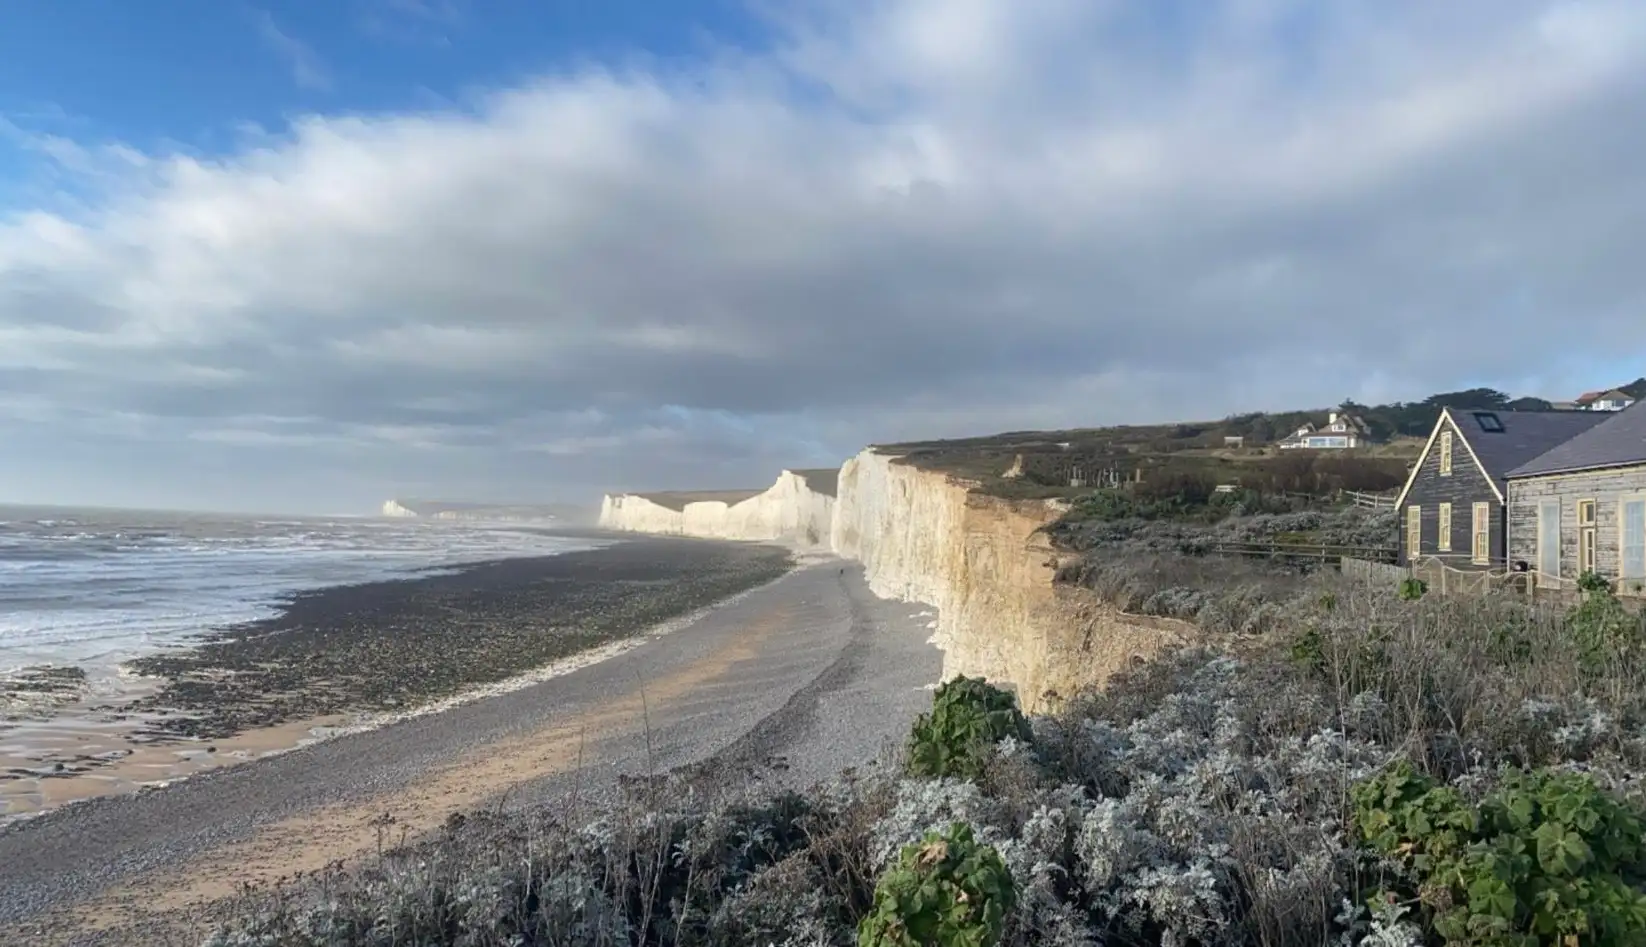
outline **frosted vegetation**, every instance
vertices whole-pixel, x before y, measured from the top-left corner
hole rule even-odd
[[[1571,613],[1499,598],[1402,597],[1323,574],[1266,591],[1273,613],[1258,636],[1225,638],[1139,666],[1050,716],[1025,720],[995,691],[968,680],[943,688],[902,754],[804,793],[765,793],[674,776],[630,784],[616,801],[456,819],[440,836],[292,887],[249,893],[232,904],[213,945],[427,944],[704,945],[1278,945],[1358,947],[1646,943],[1641,778],[1646,762],[1646,631],[1604,588]]]
[[[1063,569],[1060,581],[1086,586],[1124,611],[1190,620],[1215,635],[1256,635],[1278,632],[1289,620],[1286,609],[1310,571],[1321,568],[1320,562],[1250,559],[1210,554],[1221,543],[1277,542],[1329,548],[1371,548],[1391,545],[1397,530],[1395,512],[1349,509],[1234,516],[1213,524],[1131,518],[1071,520],[1054,528],[1053,535],[1062,546],[1084,554]]]

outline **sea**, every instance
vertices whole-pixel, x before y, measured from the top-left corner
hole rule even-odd
[[[276,614],[283,600],[299,591],[440,572],[483,561],[557,554],[594,547],[600,543],[554,535],[544,528],[518,524],[344,516],[290,517],[0,506],[0,678],[27,667],[51,664],[85,667],[91,685],[118,679],[122,662],[139,655],[185,644],[208,631]]]

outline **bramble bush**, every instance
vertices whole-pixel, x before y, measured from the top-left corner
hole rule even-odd
[[[1646,624],[1640,614],[1629,609],[1612,591],[1609,583],[1603,578],[1595,577],[1585,588],[1582,601],[1570,610],[1566,618],[1574,641],[1580,650],[1584,669],[1592,673],[1602,671],[1614,662],[1635,665],[1640,662],[1646,649]]]
[[[1015,907],[1016,895],[1011,876],[996,849],[977,841],[970,826],[955,822],[944,832],[929,832],[920,842],[904,847],[897,863],[877,883],[873,909],[859,925],[859,947],[993,947],[1000,942],[1006,917]]]
[[[1479,805],[1471,805],[1457,789],[1440,785],[1403,762],[1354,787],[1354,820],[1360,839],[1407,871],[1394,888],[1374,895],[1374,900],[1416,902],[1420,916],[1447,944],[1504,947],[1567,944],[1619,947],[1646,942],[1646,861],[1640,814],[1605,794],[1581,774],[1546,770],[1507,773]]]
[[[1008,736],[1028,740],[1030,732],[1012,693],[988,684],[984,679],[959,676],[939,686],[935,694],[931,713],[920,715],[913,726],[908,747],[908,768],[911,774],[931,778],[956,777],[974,779],[981,775],[988,749]]]

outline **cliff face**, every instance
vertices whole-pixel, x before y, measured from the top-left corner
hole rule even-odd
[[[599,524],[603,528],[659,534],[754,541],[779,541],[805,548],[828,547],[836,497],[818,480],[817,472],[783,471],[768,490],[745,497],[695,499],[691,494],[635,494],[607,495],[603,501]]]
[[[770,490],[746,498],[696,499],[687,494],[609,495],[604,499],[600,523],[607,528],[666,534],[763,541],[784,540],[806,547],[824,547],[863,564],[870,586],[880,596],[929,604],[937,610],[934,641],[944,651],[945,678],[962,674],[1013,684],[1027,710],[1046,711],[1084,686],[1101,682],[1133,658],[1190,640],[1187,624],[1120,613],[1085,589],[1054,584],[1059,555],[1040,530],[1062,512],[1048,501],[1013,501],[979,495],[945,475],[894,462],[892,457],[867,449],[841,467],[832,496],[819,472],[784,472]]]
[[[1188,640],[1188,627],[1182,623],[1122,614],[1084,589],[1054,585],[1059,555],[1039,529],[1058,518],[1062,509],[1046,501],[1014,501],[979,495],[941,473],[920,470],[866,450],[842,467],[832,542],[836,554],[862,562],[872,589],[879,595],[928,603],[938,610],[935,641],[945,653],[945,677],[963,674],[1016,684],[1021,702],[1030,710],[1046,710],[1087,684],[1098,683],[1132,659]]]

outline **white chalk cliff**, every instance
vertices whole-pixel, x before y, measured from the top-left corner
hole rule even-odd
[[[1058,555],[1041,530],[1059,516],[1062,508],[1050,501],[1005,499],[974,493],[972,484],[897,461],[896,457],[869,449],[846,462],[831,497],[819,490],[815,470],[807,477],[787,471],[764,493],[608,495],[602,505],[601,526],[651,533],[760,541],[790,540],[860,562],[876,595],[932,605],[936,611],[934,642],[944,651],[944,677],[963,674],[1012,683],[1029,710],[1043,710],[1088,684],[1098,683],[1133,657],[1188,640],[1191,630],[1183,623],[1121,613],[1083,589],[1055,585]]]
[[[760,492],[738,491],[607,495],[603,501],[598,525],[604,528],[656,534],[767,542],[783,542],[808,549],[829,547],[838,474],[835,470],[784,471],[770,488]]]

